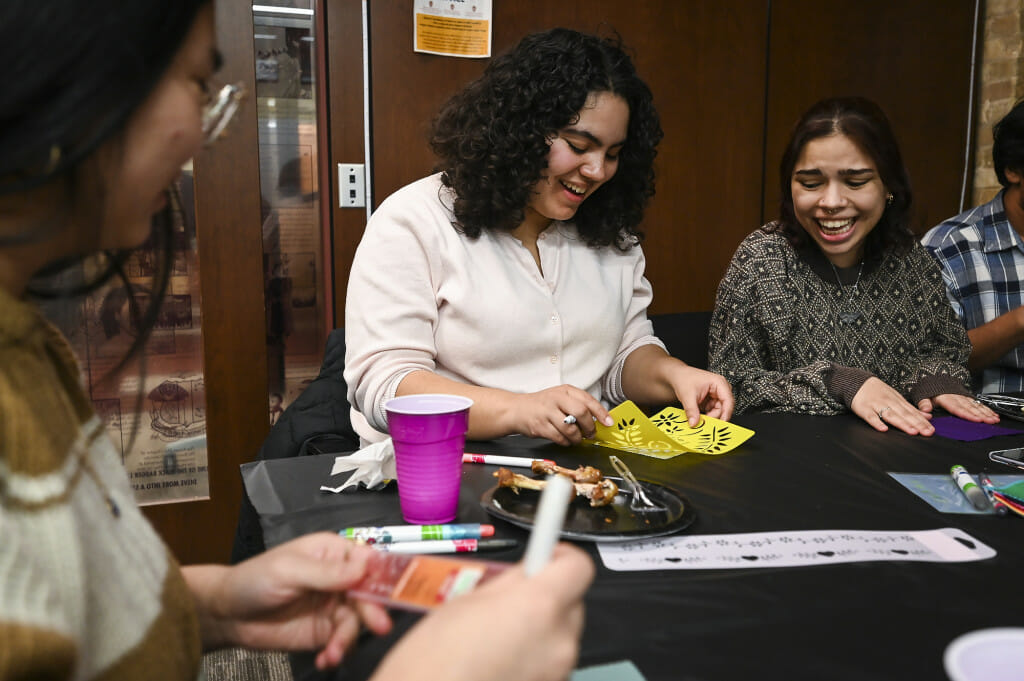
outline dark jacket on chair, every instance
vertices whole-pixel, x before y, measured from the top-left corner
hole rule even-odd
[[[319,374],[284,412],[272,428],[258,454],[256,459],[272,459],[330,452],[356,451],[359,447],[359,439],[351,425],[346,383],[343,377],[345,350],[344,329],[336,329],[330,333],[326,345],[324,357]],[[265,550],[262,530],[255,508],[243,492],[239,517],[231,559],[233,564]]]

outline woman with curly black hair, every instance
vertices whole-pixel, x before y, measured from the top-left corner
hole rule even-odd
[[[439,173],[410,184],[387,199],[371,219],[353,262],[346,305],[346,370],[354,427],[366,441],[379,440],[387,429],[384,402],[398,394],[453,393],[472,398],[469,438],[484,439],[519,433],[569,445],[594,434],[594,420],[612,425],[606,406],[630,399],[645,405],[680,401],[695,424],[701,410],[722,419],[731,416],[732,396],[726,380],[668,356],[645,314],[653,293],[645,277],[639,225],[653,189],[653,162],[662,133],[650,92],[618,42],[561,28],[525,37],[514,49],[493,61],[481,77],[449,100],[435,122],[432,147],[440,159]]]
[[[824,99],[807,110],[795,127],[780,164],[781,217],[749,235],[739,247],[719,288],[710,331],[710,367],[725,374],[736,390],[737,410],[782,411],[824,415],[852,411],[880,432],[892,426],[911,434],[931,435],[935,429],[929,421],[935,405],[970,421],[996,422],[999,417],[969,396],[966,362],[971,343],[948,302],[937,265],[915,240],[908,226],[912,203],[910,181],[888,119],[876,103],[857,97]]]

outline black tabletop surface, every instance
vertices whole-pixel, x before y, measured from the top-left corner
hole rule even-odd
[[[563,448],[544,441],[513,437],[491,442],[467,442],[467,451],[553,459],[567,468],[586,463],[610,471],[606,455],[616,453],[641,478],[678,489],[697,510],[697,519],[683,532],[689,535],[802,530],[926,530],[956,526],[998,551],[994,558],[970,563],[868,562],[783,568],[614,572],[603,567],[592,543],[581,542],[597,563],[597,577],[586,598],[587,611],[580,666],[631,659],[649,681],[754,679],[947,679],[941,659],[946,646],[959,635],[980,628],[1024,625],[1018,609],[1024,601],[1024,522],[1023,518],[940,513],[894,480],[887,472],[946,474],[958,462],[974,473],[1012,474],[1019,471],[988,461],[987,451],[1024,445],[1024,434],[971,442],[876,432],[855,416],[815,417],[781,414],[756,414],[733,419],[757,434],[733,452],[718,456],[685,454],[666,461],[594,447]],[[318,492],[321,483],[341,484],[328,476],[335,454],[263,461],[243,466],[244,485],[259,510],[268,547],[309,531],[402,523],[394,484],[382,491],[355,490],[337,494]],[[494,522],[497,536],[520,539],[520,548],[485,555],[488,559],[516,561],[524,549],[528,532],[485,513],[478,500],[494,483],[494,465],[465,464],[457,522]],[[338,671],[323,677],[313,672],[309,656],[293,656],[296,678],[365,679],[395,638],[415,622],[418,616],[395,612],[396,632],[385,638],[366,637]]]

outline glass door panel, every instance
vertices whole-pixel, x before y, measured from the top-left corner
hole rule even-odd
[[[324,241],[321,216],[317,138],[317,94],[315,10],[313,0],[282,0],[253,3],[253,13],[261,195],[269,390],[269,416],[271,424],[318,373],[327,328],[324,289]]]
[[[59,297],[41,306],[49,319],[65,334],[80,361],[83,383],[112,440],[118,448],[140,505],[209,498],[205,396],[199,266],[196,240],[192,166],[188,164],[178,182],[181,209],[174,211],[169,284],[159,316],[141,355],[118,367],[139,333],[129,297],[133,297],[139,311],[148,309],[154,278],[164,254],[150,242],[131,252],[122,268],[130,289],[117,276],[86,297]],[[94,279],[100,265],[90,261],[63,274],[54,287],[68,288]]]

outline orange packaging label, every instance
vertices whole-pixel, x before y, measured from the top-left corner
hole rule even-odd
[[[507,566],[502,563],[461,558],[440,557],[432,555],[400,554],[381,552],[371,558],[366,575],[349,593],[354,596],[383,602],[390,606],[415,610],[431,609],[455,597],[471,591],[479,584],[502,572]]]

